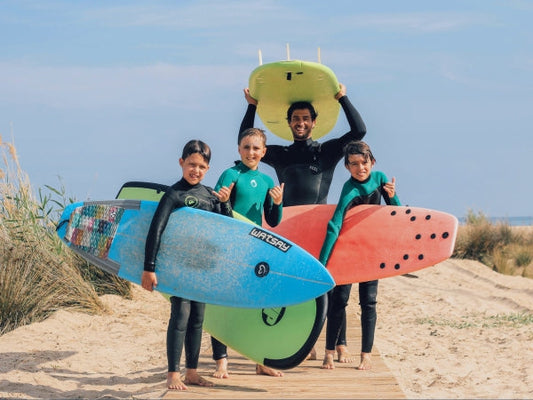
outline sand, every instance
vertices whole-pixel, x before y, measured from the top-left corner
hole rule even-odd
[[[376,336],[376,344],[385,362],[395,375],[408,398],[533,398],[533,279],[502,275],[477,262],[449,260],[438,265],[415,273],[418,278],[397,277],[381,280],[379,297],[379,320]],[[529,324],[514,324],[503,317],[518,316],[525,313],[529,314]]]
[[[533,398],[533,324],[514,323],[506,320],[524,313],[533,314],[533,279],[500,275],[482,264],[472,261],[452,259],[420,271],[413,277],[398,276],[380,281],[376,348],[398,381],[407,398]],[[61,310],[43,322],[21,327],[0,337],[0,398],[160,398],[166,394],[165,382],[166,372],[165,335],[169,309],[168,302],[156,293],[149,293],[135,286],[132,301],[108,294],[102,298],[112,311],[108,314],[96,316]],[[357,290],[352,290],[352,303],[357,303]],[[349,323],[355,323],[357,316],[349,315]],[[208,341],[206,335],[202,351],[207,351]],[[350,349],[356,354],[358,345],[352,344]],[[206,376],[212,371],[199,371]]]

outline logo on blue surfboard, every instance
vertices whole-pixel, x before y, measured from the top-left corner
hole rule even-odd
[[[250,235],[286,253],[292,246],[291,244],[272,234],[259,228],[255,227],[250,231]]]

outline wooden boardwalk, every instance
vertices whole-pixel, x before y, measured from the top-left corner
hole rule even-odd
[[[380,356],[378,349],[374,346],[373,357],[373,369],[368,371],[359,371],[355,369],[356,363],[341,364],[336,362],[334,370],[322,370],[321,367],[325,344],[325,328],[316,343],[317,359],[305,361],[296,368],[284,371],[284,377],[275,377],[256,375],[255,364],[229,348],[229,363],[230,379],[214,379],[210,375],[214,370],[214,362],[211,357],[211,349],[208,335],[204,335],[203,344],[199,367],[199,373],[216,384],[210,388],[190,386],[188,391],[167,391],[163,399],[279,399],[283,398],[302,399],[359,399],[402,399],[406,398],[397,381]],[[347,338],[350,351],[354,354],[360,347],[360,327],[354,323],[358,301],[357,296],[351,299],[347,310],[348,320]]]

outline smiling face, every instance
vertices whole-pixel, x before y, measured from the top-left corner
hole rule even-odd
[[[291,118],[289,121],[289,126],[292,132],[293,138],[296,141],[301,141],[306,140],[311,137],[312,133],[312,129],[315,127],[316,121],[312,119],[310,110],[306,109],[295,109],[292,113]]]
[[[197,153],[192,153],[184,159],[182,158],[179,159],[179,163],[182,169],[183,174],[183,178],[191,185],[195,185],[201,182],[209,168],[209,164],[201,154]]]
[[[362,182],[366,181],[369,177],[375,162],[368,157],[366,157],[360,154],[349,154],[348,161],[345,166],[348,170],[353,178],[358,181]]]
[[[258,133],[253,135],[245,136],[242,138],[238,147],[238,151],[241,157],[241,161],[249,168],[253,170],[256,170],[260,161],[265,154],[267,150],[263,139]]]

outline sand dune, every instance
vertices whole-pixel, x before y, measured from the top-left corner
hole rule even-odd
[[[394,374],[407,398],[533,398],[533,324],[513,323],[509,318],[524,313],[533,314],[533,280],[520,277],[503,276],[476,262],[452,259],[418,272],[411,278],[403,276],[385,279],[380,282],[378,330],[376,336],[376,346],[385,362]],[[159,295],[135,287],[133,301],[108,295],[103,298],[112,310],[109,314],[96,316],[61,310],[45,321],[20,328],[0,337],[0,397],[19,398],[158,398],[165,394],[166,359],[165,354],[165,336],[169,304]],[[352,304],[357,304],[357,290],[353,290]],[[350,314],[349,323],[356,324],[357,317]],[[349,344],[353,353],[357,353],[357,344]],[[206,337],[203,351],[207,351],[208,341]]]
[[[381,280],[380,285],[380,316],[376,342],[382,356],[397,378],[407,397],[412,398],[533,398],[533,323],[516,325],[504,318],[522,313],[533,315],[533,280],[527,278],[506,276],[496,273],[478,262],[452,259],[417,273],[418,278],[399,277]]]

